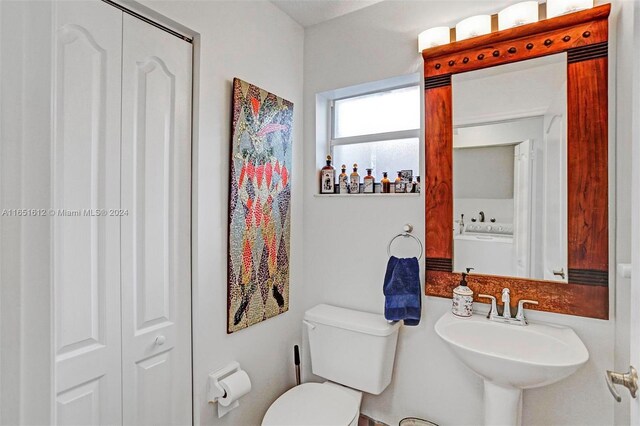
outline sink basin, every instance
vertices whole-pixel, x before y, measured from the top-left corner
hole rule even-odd
[[[526,326],[521,326],[491,321],[480,315],[474,315],[469,318],[459,318],[449,312],[439,319],[435,326],[436,332],[453,350],[462,361],[479,375],[496,383],[522,389],[539,387],[554,383],[572,374],[589,359],[589,354],[582,341],[571,328],[533,323]]]
[[[459,359],[472,370],[483,378],[485,383],[485,425],[512,424],[516,425],[520,423],[522,400],[522,390],[548,385],[566,378],[587,362],[589,355],[585,345],[571,328],[545,324],[531,323],[526,326],[507,324],[489,320],[483,315],[474,315],[469,318],[460,318],[448,312],[439,319],[435,326],[435,331],[448,345]]]

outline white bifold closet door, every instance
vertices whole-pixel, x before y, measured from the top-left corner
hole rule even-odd
[[[55,2],[54,85],[54,121],[52,153],[52,208],[59,210],[53,219],[52,274],[54,297],[55,405],[53,423],[80,425],[124,424],[130,425],[191,424],[191,325],[190,300],[191,44],[98,1]],[[72,215],[61,216],[63,210]]]
[[[122,208],[129,210],[129,215],[122,218],[122,320],[123,416],[125,424],[138,425],[180,424],[191,423],[191,379],[190,204],[191,149],[191,65],[192,45],[172,35],[125,14],[123,20],[122,161]]]
[[[54,122],[52,154],[52,208],[59,210],[52,220],[52,263],[55,371],[55,396],[54,421],[58,424],[117,424],[122,421],[121,408],[120,217],[85,216],[84,209],[118,208],[120,204],[120,168],[122,12],[99,1],[87,2],[57,2],[54,54]],[[62,216],[62,211],[81,212],[81,216]]]

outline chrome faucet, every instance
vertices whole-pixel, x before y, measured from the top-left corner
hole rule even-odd
[[[491,307],[489,313],[487,314],[487,318],[492,321],[497,321],[524,326],[528,324],[524,314],[524,305],[529,304],[538,305],[537,301],[523,299],[519,300],[517,312],[515,318],[511,317],[510,306],[510,291],[507,287],[502,290],[502,295],[501,299],[504,304],[503,309],[503,314],[499,315],[495,296],[483,294],[479,294],[477,298],[485,298],[491,300]]]
[[[501,299],[503,303],[503,312],[502,317],[506,319],[510,319],[511,318],[510,305],[510,291],[507,287],[502,290],[502,295]]]
[[[485,222],[485,213],[482,211],[479,212],[480,218],[479,222]]]
[[[537,301],[522,299],[518,301],[518,308],[517,313],[515,319],[522,325],[527,325],[528,323],[525,317],[524,312],[524,304],[529,304],[538,305]]]

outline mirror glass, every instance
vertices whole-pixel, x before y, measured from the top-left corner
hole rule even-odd
[[[566,53],[454,75],[452,79],[453,97],[453,185],[454,207],[453,227],[454,249],[454,272],[461,272],[470,267],[475,273],[567,282],[567,198]]]

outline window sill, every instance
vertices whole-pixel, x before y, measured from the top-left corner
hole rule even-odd
[[[320,198],[331,198],[333,197],[349,199],[365,197],[416,197],[420,197],[421,193],[370,193],[348,194],[317,194],[317,193],[312,196]]]

